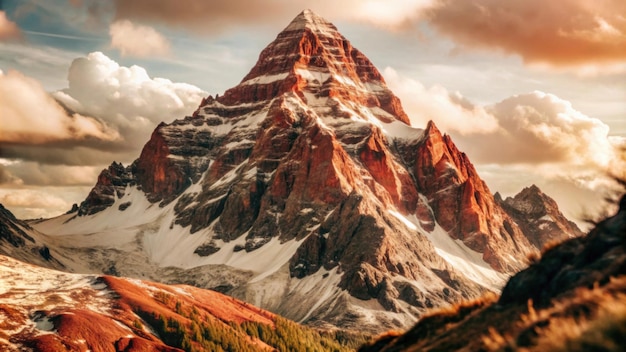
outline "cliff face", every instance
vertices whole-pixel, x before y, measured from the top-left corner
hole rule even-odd
[[[137,249],[161,265],[201,266],[206,265],[227,265],[253,271],[252,287],[272,275],[287,275],[276,297],[300,295],[306,300],[312,282],[318,280],[329,288],[320,302],[309,302],[300,307],[263,293],[265,288],[234,288],[229,282],[216,285],[225,291],[305,322],[357,327],[360,323],[374,324],[360,301],[369,300],[382,312],[393,312],[380,318],[388,326],[404,326],[428,307],[478,295],[486,290],[497,290],[504,276],[521,268],[528,254],[537,250],[523,233],[521,222],[510,216],[494,198],[464,153],[458,150],[449,136],[441,134],[432,121],[424,130],[411,127],[397,97],[387,87],[379,71],[328,22],[307,10],[296,17],[261,53],[256,64],[240,84],[218,97],[207,97],[193,115],[157,127],[137,160],[126,168],[116,163],[102,173],[96,186],[71,222],[89,224],[91,218],[143,213],[138,204],[145,198],[151,203],[144,212],[153,214],[158,206],[164,210],[143,223],[131,218],[117,226],[137,234]],[[249,262],[276,255],[274,266],[250,267]],[[165,245],[180,256],[163,262]],[[148,236],[157,233],[162,244]],[[338,306],[346,306],[348,311],[335,311]],[[170,242],[167,232],[179,242]]]
[[[122,197],[125,193],[125,189],[128,185],[132,185],[136,182],[131,167],[126,168],[121,163],[113,162],[108,168],[103,170],[98,177],[97,183],[92,189],[85,200],[81,203],[79,207],[72,210],[72,212],[77,211],[77,216],[91,215],[103,210],[115,203],[115,200]]]
[[[511,261],[509,254],[517,252],[516,258],[532,253],[534,249],[524,235],[519,226],[495,200],[487,186],[477,173],[474,167],[465,154],[458,150],[448,135],[442,135],[432,122],[427,127],[424,140],[415,147],[416,153],[412,159],[406,156],[405,160],[415,160],[413,167],[419,191],[426,196],[435,216],[435,220],[454,238],[460,240],[470,248],[483,254],[483,259],[499,271],[510,272],[520,268],[520,262]]]

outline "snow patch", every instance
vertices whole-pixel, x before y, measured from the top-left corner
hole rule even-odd
[[[454,268],[469,279],[479,284],[492,290],[499,291],[508,277],[507,275],[500,273],[491,268],[482,258],[482,254],[473,250],[468,247],[460,240],[453,240],[446,231],[437,224],[432,232],[424,231],[419,224],[419,220],[413,215],[407,217],[395,211],[390,210],[389,213],[404,223],[409,229],[423,233],[431,242],[435,248],[436,252]]]
[[[555,222],[553,218],[548,214],[545,215],[538,219],[538,221],[546,221]]]
[[[282,80],[283,80],[288,76],[288,72],[284,72],[286,73],[282,73],[273,75],[264,75],[253,78],[241,83],[241,85],[267,84]]]
[[[314,32],[322,35],[328,37],[335,37],[339,35],[335,28],[328,22],[311,11],[309,10],[304,10],[301,14],[294,19],[284,30],[284,32],[295,31],[301,30],[307,28],[311,29]]]

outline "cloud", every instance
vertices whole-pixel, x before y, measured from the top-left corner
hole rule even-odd
[[[303,0],[255,2],[236,0],[225,2],[209,2],[201,0],[189,0],[182,7],[177,0],[165,0],[157,2],[149,0],[117,0],[115,17],[119,20],[136,20],[167,24],[206,33],[218,33],[226,29],[246,25],[273,24],[277,22],[286,22],[302,10],[309,7],[333,21],[344,20],[370,23],[382,28],[393,30],[422,31],[425,23],[464,47],[492,49],[521,56],[527,64],[557,67],[575,67],[583,74],[603,73],[605,69],[611,72],[624,72],[626,56],[626,3],[622,0],[567,0],[546,2],[541,0],[479,0],[467,1],[445,0],[404,0],[392,6],[382,0],[344,1],[323,0],[312,3]]]
[[[6,166],[1,163],[0,164],[0,185],[10,185],[17,186],[23,184],[23,181],[11,173],[6,167]]]
[[[113,22],[110,26],[109,33],[111,37],[111,47],[119,50],[123,56],[147,57],[154,55],[165,55],[169,53],[170,47],[169,41],[152,27],[134,24],[128,20],[120,20]]]
[[[487,162],[510,163],[566,163],[578,166],[592,166],[599,169],[606,169],[617,156],[615,147],[608,137],[609,127],[598,119],[587,116],[573,108],[571,103],[552,94],[536,91],[529,93],[512,96],[486,109],[497,118],[499,128],[496,132],[486,136],[476,136],[476,142],[480,138],[483,158]],[[488,150],[501,146],[497,153]]]
[[[0,203],[9,209],[18,219],[48,218],[59,215],[69,210],[76,199],[81,199],[89,191],[89,187],[58,187],[36,188],[21,187],[21,188],[6,189],[0,188]]]
[[[0,195],[0,203],[8,207],[18,207],[41,208],[51,208],[66,207],[69,205],[65,201],[57,197],[44,197],[38,192],[21,190],[19,191],[10,192]]]
[[[0,11],[0,42],[5,41],[18,40],[22,38],[22,33],[16,23],[8,19],[5,11]]]
[[[78,114],[69,114],[47,93],[37,81],[16,71],[10,71],[5,74],[0,71],[0,131],[0,144],[33,144],[38,145],[66,141],[74,141],[79,144],[91,140],[113,141],[119,138],[118,133],[96,119]]]
[[[99,172],[113,161],[129,163],[138,157],[141,149],[158,123],[162,121],[168,122],[193,112],[207,93],[192,85],[173,82],[167,79],[150,77],[145,69],[139,66],[123,67],[100,52],[96,52],[72,61],[68,74],[68,88],[48,94],[37,81],[16,71],[10,71],[5,74],[0,73],[0,202],[9,207],[20,218],[52,217],[68,210],[72,204],[83,199],[96,181]]]
[[[75,166],[42,164],[37,162],[17,161],[4,166],[0,164],[0,185],[27,185],[50,186],[91,186],[96,182],[97,178],[103,167],[99,166],[93,166],[73,165]],[[2,174],[6,175],[4,183],[1,176]]]
[[[69,88],[49,94],[34,80],[14,70],[0,77],[0,145],[3,158],[7,159],[37,162],[42,165],[76,166],[95,167],[98,171],[113,161],[128,163],[137,158],[141,149],[158,123],[184,117],[196,108],[206,93],[194,86],[149,76],[146,70],[139,66],[123,67],[103,54],[97,52],[73,61],[68,74]],[[20,176],[26,184],[53,184],[35,176],[41,174],[25,163],[11,168],[11,174]],[[58,169],[38,167],[44,172],[59,173]],[[67,176],[72,184],[86,182]],[[85,170],[73,168],[77,173]],[[25,176],[29,172],[33,174],[29,177]]]
[[[626,170],[626,162],[622,148],[625,144],[623,140],[609,136],[609,127],[601,120],[587,116],[574,108],[571,103],[552,94],[537,91],[510,97],[485,108],[498,122],[498,128],[492,132],[461,135],[453,130],[449,132],[460,149],[466,152],[473,162],[480,164],[497,164],[503,166],[521,165],[532,169],[532,173],[551,180],[558,179],[576,184],[577,188],[598,189],[597,180],[602,180],[601,186],[606,185],[609,174],[623,175]]]
[[[410,117],[413,126],[424,128],[429,120],[434,120],[440,129],[450,132],[454,131],[461,135],[494,132],[498,126],[496,118],[482,107],[474,104],[457,92],[450,92],[440,86],[434,86],[427,88],[419,82],[399,75],[393,68],[387,67],[383,72],[386,81],[391,90],[400,97],[404,107]]]
[[[96,116],[121,135],[122,142],[107,148],[97,147],[98,151],[115,153],[117,161],[127,162],[135,159],[157,124],[180,118],[193,112],[207,93],[192,85],[181,83],[175,83],[167,79],[150,77],[146,70],[139,66],[123,67],[100,52],[94,52],[85,57],[75,59],[70,66],[68,75],[69,87],[60,91],[54,92],[53,96],[70,110],[91,116]],[[80,157],[80,153],[73,153],[72,158]]]
[[[465,150],[473,161],[481,163],[516,164],[532,164],[563,163],[573,166],[592,167],[597,170],[607,170],[620,155],[618,148],[622,141],[609,138],[609,127],[601,120],[587,116],[573,107],[571,103],[554,95],[539,91],[511,96],[495,104],[483,106],[475,104],[457,92],[452,93],[439,86],[427,88],[418,81],[401,76],[393,69],[388,67],[384,71],[384,76],[389,86],[400,98],[413,126],[423,128],[429,120],[433,120],[441,130],[451,135],[464,152]]]
[[[496,49],[508,53],[520,55],[527,63],[543,63],[557,66],[588,65],[592,63],[617,64],[626,60],[626,3],[622,0],[569,0],[553,1],[531,0],[484,0],[464,1],[440,0],[437,5],[429,10],[429,23],[440,32],[446,34],[462,46]]]
[[[235,28],[244,25],[274,24],[289,21],[304,9],[309,8],[323,16],[328,16],[332,21],[342,19],[369,22],[390,29],[398,29],[413,20],[414,16],[432,5],[436,0],[398,0],[396,6],[389,6],[388,2],[381,0],[348,0],[339,2],[334,0],[321,0],[313,2],[303,0],[283,1],[277,0],[259,1],[236,0],[217,2],[213,1],[195,0],[186,1],[183,6],[178,0],[162,0],[157,2],[150,0],[116,0],[116,19],[124,19],[148,21],[167,24],[206,33],[220,32],[227,28]]]

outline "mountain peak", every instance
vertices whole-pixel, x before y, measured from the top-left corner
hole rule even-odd
[[[284,29],[284,32],[301,30],[307,28],[315,32],[317,32],[329,34],[333,35],[333,32],[337,32],[337,28],[331,23],[325,19],[315,13],[309,9],[305,9],[293,19],[291,23]]]
[[[441,135],[441,133],[435,124],[433,120],[429,120],[426,127],[424,134],[425,136],[436,135]]]
[[[371,116],[385,123],[400,121],[409,125],[408,117],[402,108],[399,100],[388,88],[382,76],[371,61],[338,32],[334,25],[309,10],[304,10],[262,51],[255,65],[237,86],[228,90],[216,100],[219,104],[227,106],[240,106],[244,104],[261,104],[277,99],[284,99],[294,94],[298,97],[297,105],[307,105],[312,108],[333,106],[335,118],[345,117],[354,118],[354,102],[372,112],[358,118],[372,122]],[[355,114],[360,116],[362,111]]]
[[[558,208],[556,201],[541,191],[535,184],[525,188],[513,197],[508,197],[503,200],[500,197],[499,202],[503,207],[521,226],[524,233],[535,247],[542,249],[545,245],[569,238],[581,236],[582,233],[576,224],[568,220],[561,212]]]

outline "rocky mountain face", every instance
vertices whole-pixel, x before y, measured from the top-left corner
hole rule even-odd
[[[514,197],[509,197],[503,200],[500,195],[496,193],[495,199],[502,207],[520,226],[523,232],[535,247],[541,249],[547,244],[559,242],[569,238],[582,236],[583,234],[575,223],[568,220],[560,211],[556,202],[545,194],[536,186],[533,185],[524,189]]]
[[[55,235],[65,250],[77,250],[89,269],[96,272],[112,267],[117,274],[188,283],[217,289],[299,321],[311,324],[372,329],[407,326],[427,308],[477,296],[488,290],[498,290],[505,277],[524,267],[526,257],[537,250],[549,236],[536,229],[544,220],[527,220],[519,201],[496,200],[467,157],[457,149],[450,137],[441,133],[431,121],[425,129],[410,128],[408,117],[374,65],[342,36],[332,24],[307,10],[298,15],[261,53],[256,64],[240,84],[219,96],[205,98],[193,116],[158,125],[139,157],[130,167],[115,163],[103,171],[89,196],[74,213],[32,225],[40,231]]]
[[[623,350],[626,325],[626,228],[626,197],[622,197],[617,214],[599,223],[586,236],[570,239],[546,250],[540,259],[510,279],[498,298],[494,295],[470,302],[460,304],[453,308],[432,313],[422,319],[404,335],[396,336],[391,334],[361,349],[361,351],[415,351],[419,350],[476,351],[617,351]],[[523,193],[527,195],[538,195],[537,190],[527,189]],[[518,202],[526,198],[517,196]]]
[[[333,333],[322,333],[305,328],[271,313],[219,293],[188,286],[169,286],[152,282],[103,276],[68,274],[26,264],[5,256],[0,256],[0,312],[2,316],[0,323],[0,350],[5,351],[128,351],[268,351],[285,350],[349,351],[366,337],[358,335],[343,335],[341,343]]]
[[[0,254],[9,256],[33,263],[63,270],[64,266],[49,249],[44,235],[33,229],[30,225],[23,221],[16,219],[14,215],[0,204]]]

